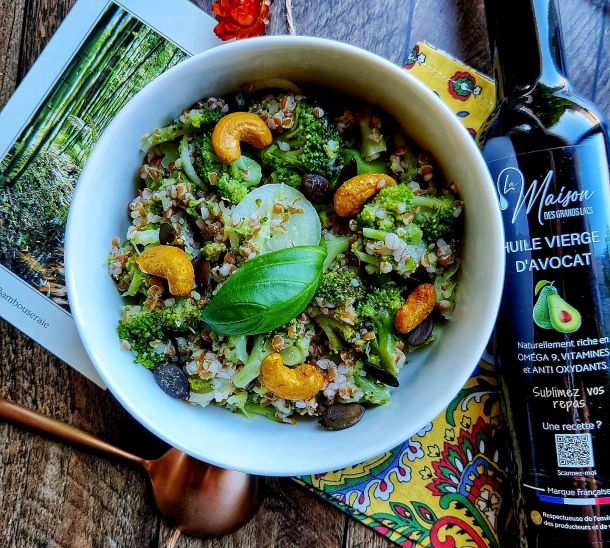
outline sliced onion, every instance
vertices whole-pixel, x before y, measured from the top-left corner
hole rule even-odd
[[[183,169],[188,178],[195,184],[203,188],[206,186],[197,174],[191,161],[190,157],[188,141],[188,137],[185,135],[181,140],[179,150]]]

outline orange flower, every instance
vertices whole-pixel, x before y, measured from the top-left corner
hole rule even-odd
[[[241,39],[251,37],[264,35],[269,16],[269,7],[272,0],[217,0],[212,6],[212,10],[219,23],[215,26],[214,31],[218,37],[224,41],[232,39]]]

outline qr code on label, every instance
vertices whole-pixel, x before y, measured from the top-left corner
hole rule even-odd
[[[591,434],[588,433],[584,434],[555,434],[555,441],[557,457],[557,462],[560,467],[591,467],[595,465],[594,461]]]

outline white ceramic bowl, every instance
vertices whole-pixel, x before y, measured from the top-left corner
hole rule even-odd
[[[482,353],[496,317],[504,273],[503,232],[493,187],[483,160],[473,140],[438,98],[401,68],[371,53],[340,43],[308,37],[266,37],[222,45],[183,62],[152,82],[126,105],[100,138],[81,176],[71,208],[66,237],[66,271],[71,308],[87,352],[112,393],[136,419],[169,444],[212,464],[256,474],[283,476],[309,474],[337,469],[369,459],[399,444],[440,413],[466,381]],[[413,139],[432,153],[447,176],[456,182],[466,206],[465,250],[455,319],[444,331],[441,338],[425,352],[415,354],[400,375],[401,388],[393,390],[391,404],[367,411],[362,421],[353,427],[339,432],[324,431],[313,421],[303,421],[294,426],[276,423],[259,416],[249,420],[218,407],[195,408],[167,396],[157,387],[151,373],[134,362],[130,353],[121,350],[115,329],[122,301],[105,267],[112,237],[125,235],[128,226],[127,205],[136,193],[137,172],[143,158],[140,148],[142,134],[166,124],[185,107],[201,97],[223,95],[237,90],[242,83],[269,77],[282,77],[301,82],[320,83],[380,105],[398,120]]]

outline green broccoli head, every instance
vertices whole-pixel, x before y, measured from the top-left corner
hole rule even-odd
[[[130,280],[128,289],[121,296],[135,296],[139,293],[145,294],[149,286],[149,281],[150,277],[139,268],[135,262],[134,257],[130,257],[127,262],[126,278]]]
[[[327,250],[327,255],[324,261],[323,265],[324,271],[331,267],[333,262],[341,255],[347,251],[349,247],[349,236],[339,236],[329,232],[324,234],[322,243],[323,243]]]
[[[344,267],[335,271],[325,272],[320,285],[316,294],[316,299],[320,299],[329,309],[327,314],[320,313],[314,316],[315,322],[322,328],[328,339],[330,348],[335,352],[339,352],[345,347],[345,343],[353,340],[356,334],[353,326],[359,322],[356,312],[357,303],[365,296],[366,290],[356,268],[350,267]]]
[[[408,163],[404,172],[399,175],[399,179],[400,183],[405,184],[412,182],[419,182],[421,179],[421,167],[417,164],[412,163]]]
[[[362,401],[376,406],[379,405],[384,405],[390,401],[391,396],[389,388],[374,379],[369,378],[363,368],[362,362],[357,362],[354,373],[354,382],[363,393]]]
[[[158,128],[143,137],[142,149],[146,152],[156,145],[163,143],[172,141],[186,134],[192,133],[203,128],[210,127],[217,123],[223,115],[222,109],[219,104],[210,106],[206,105],[198,109],[193,109],[184,113],[169,126]]]
[[[228,361],[237,364],[246,364],[249,355],[247,349],[248,337],[245,335],[240,335],[238,336],[230,336],[226,338],[220,350],[226,359]]]
[[[349,300],[351,303],[358,302],[365,297],[366,290],[356,268],[352,267],[345,267],[338,270],[324,273],[319,287],[316,296],[326,302],[334,304],[336,308],[341,308]]]
[[[253,341],[252,348],[242,368],[236,374],[233,379],[234,385],[239,388],[245,388],[251,382],[258,377],[262,362],[273,350],[266,336],[264,334],[253,337]]]
[[[296,108],[294,125],[290,130],[283,134],[269,147],[261,152],[261,160],[274,171],[285,168],[303,173],[317,173],[331,177],[338,168],[338,161],[342,146],[342,137],[325,114],[320,115],[320,109],[301,102]]]
[[[136,356],[136,362],[141,364],[148,368],[153,368],[158,364],[166,360],[165,353],[157,353],[155,349],[150,343],[155,342],[167,342],[177,335],[196,331],[201,329],[202,323],[199,318],[201,312],[197,305],[190,299],[176,299],[176,304],[170,307],[162,309],[147,310],[140,307],[126,306],[124,314],[117,326],[117,330],[120,340],[128,342],[131,350]]]
[[[202,249],[202,253],[206,260],[213,262],[217,262],[222,254],[227,251],[227,247],[224,243],[214,242],[206,242]]]
[[[262,176],[262,170],[260,164],[254,160],[246,156],[242,155],[239,159],[228,166],[224,166],[225,171],[214,173],[217,178],[215,182],[220,195],[230,200],[233,204],[237,204],[245,197],[248,192],[249,187],[254,186],[260,183]],[[209,176],[214,178],[214,174],[210,173]]]
[[[356,332],[352,326],[339,319],[321,314],[314,317],[314,321],[321,327],[328,339],[329,348],[336,353],[342,352],[348,342],[355,338]]]
[[[234,204],[238,204],[248,193],[248,188],[242,179],[233,177],[228,173],[224,172],[217,181],[217,190],[222,197],[226,198]]]
[[[215,182],[220,176],[224,169],[223,163],[216,155],[213,148],[210,134],[206,133],[195,140],[194,147],[194,166],[197,173],[205,183]]]
[[[378,358],[378,364],[396,377],[398,373],[398,366],[395,358],[396,350],[396,336],[394,328],[394,316],[404,301],[399,290],[393,286],[383,288],[377,288],[369,292],[358,308],[359,317],[363,320],[368,320],[373,326],[376,338],[372,347]],[[377,364],[377,360],[373,359],[373,363]]]
[[[270,178],[273,183],[282,183],[297,189],[301,187],[301,181],[302,177],[300,173],[294,169],[284,165],[277,165],[271,173]]]
[[[450,236],[455,231],[457,219],[461,213],[461,204],[451,195],[440,196],[418,195],[413,198],[411,204],[412,210],[415,215],[415,221],[422,229],[424,239],[429,243],[433,243],[442,238]]]
[[[410,205],[413,199],[413,192],[406,184],[398,184],[385,187],[368,203],[364,207],[358,217],[358,221],[361,226],[387,231],[395,232],[397,227],[405,224],[403,218],[404,214],[410,209]]]

